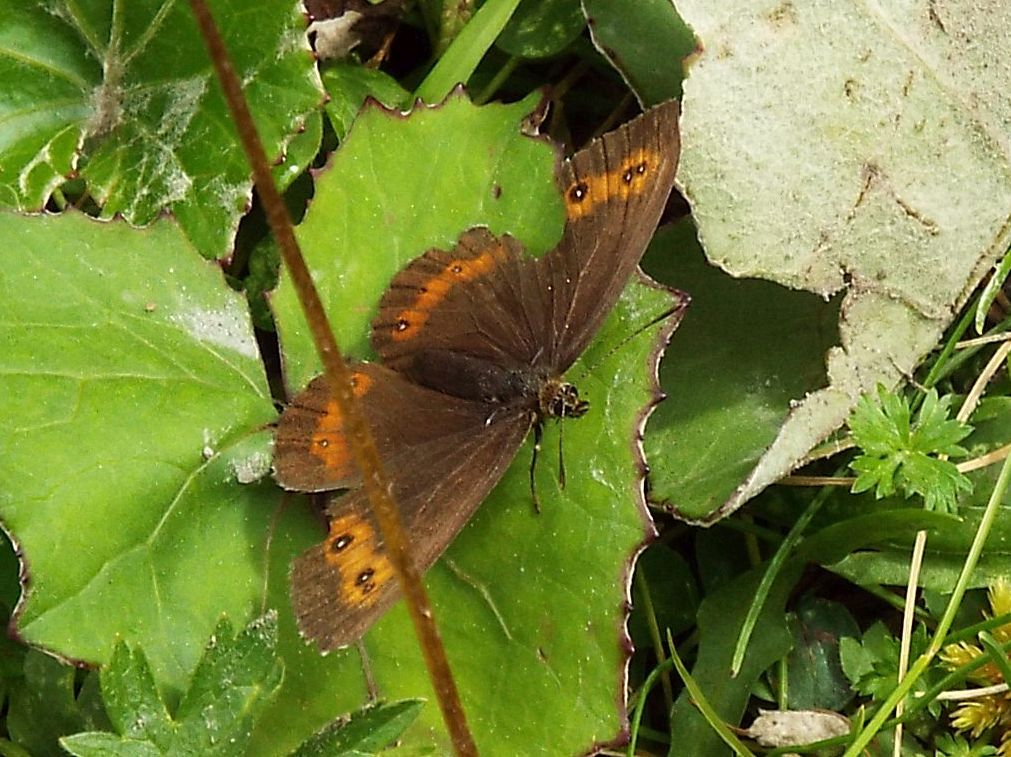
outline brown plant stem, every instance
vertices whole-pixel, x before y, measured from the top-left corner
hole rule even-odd
[[[363,485],[372,506],[409,610],[454,748],[458,755],[477,755],[477,750],[470,732],[421,577],[411,556],[408,542],[368,425],[353,394],[349,372],[334,337],[327,317],[295,238],[290,217],[273,181],[268,162],[243,94],[219,33],[204,0],[189,0],[194,12],[241,140],[251,164],[256,188],[290,274],[322,362],[328,386],[345,420],[347,437],[363,479]]]

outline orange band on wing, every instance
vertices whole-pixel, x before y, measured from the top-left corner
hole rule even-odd
[[[388,557],[382,548],[371,522],[355,513],[348,513],[332,520],[324,548],[324,559],[340,573],[339,591],[341,604],[354,608],[371,605],[381,597],[382,592],[376,590],[393,579],[394,573]]]
[[[621,166],[611,171],[598,175],[585,177],[573,182],[565,191],[565,199],[567,215],[570,220],[580,219],[594,211],[598,206],[616,198],[624,200],[642,193],[648,188],[652,175],[659,163],[660,155],[656,151],[640,148],[624,160]]]
[[[354,467],[351,451],[344,434],[343,418],[336,400],[330,399],[326,404],[324,412],[320,417],[313,432],[309,449],[310,453],[319,459],[326,468],[338,472],[351,472]],[[356,397],[361,397],[370,389],[372,379],[365,373],[360,371],[354,371],[351,377],[353,392]]]
[[[405,341],[414,338],[427,322],[429,314],[438,304],[442,302],[457,285],[483,276],[497,267],[505,255],[505,247],[500,243],[474,257],[450,260],[438,274],[427,280],[412,305],[400,311],[391,329],[392,340]]]

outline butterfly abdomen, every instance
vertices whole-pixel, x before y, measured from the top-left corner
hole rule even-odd
[[[528,405],[532,408],[536,406],[543,378],[528,366],[517,365],[505,366],[500,362],[459,351],[432,349],[418,352],[398,364],[395,368],[415,382],[449,395],[469,400],[506,405]]]

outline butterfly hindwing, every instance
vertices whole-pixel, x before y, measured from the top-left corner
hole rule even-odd
[[[413,384],[395,372],[376,364],[358,364],[352,368],[358,377],[356,388],[367,384],[360,397],[411,543],[412,554],[420,570],[425,570],[441,555],[505,471],[529,429],[530,417],[522,412],[492,414],[487,406],[436,392]],[[315,545],[295,560],[292,573],[294,607],[302,634],[315,640],[323,651],[353,643],[399,595],[395,577],[365,494],[358,487],[335,499],[328,509],[329,532],[322,544]],[[339,441],[332,436],[330,446]]]
[[[358,479],[350,448],[344,437],[344,424],[337,404],[330,396],[324,377],[319,375],[287,405],[278,423],[275,439],[274,476],[282,487],[295,491],[318,492],[350,487]],[[354,393],[358,400],[371,406],[378,398],[374,395],[370,396],[374,384],[354,365],[351,369]]]

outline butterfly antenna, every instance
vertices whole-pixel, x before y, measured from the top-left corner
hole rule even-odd
[[[540,505],[536,490],[536,485],[535,474],[539,451],[540,451],[543,432],[543,425],[539,419],[534,422],[534,442],[529,475],[530,477],[530,487],[531,497],[535,513],[539,515],[541,511]]]
[[[670,289],[678,298],[678,302],[644,324],[638,327],[614,345],[593,364],[583,366],[578,376],[572,382],[578,384],[581,379],[593,372],[597,365],[610,357],[639,335],[653,326],[670,318],[679,318],[688,304],[688,296],[679,290]]]

